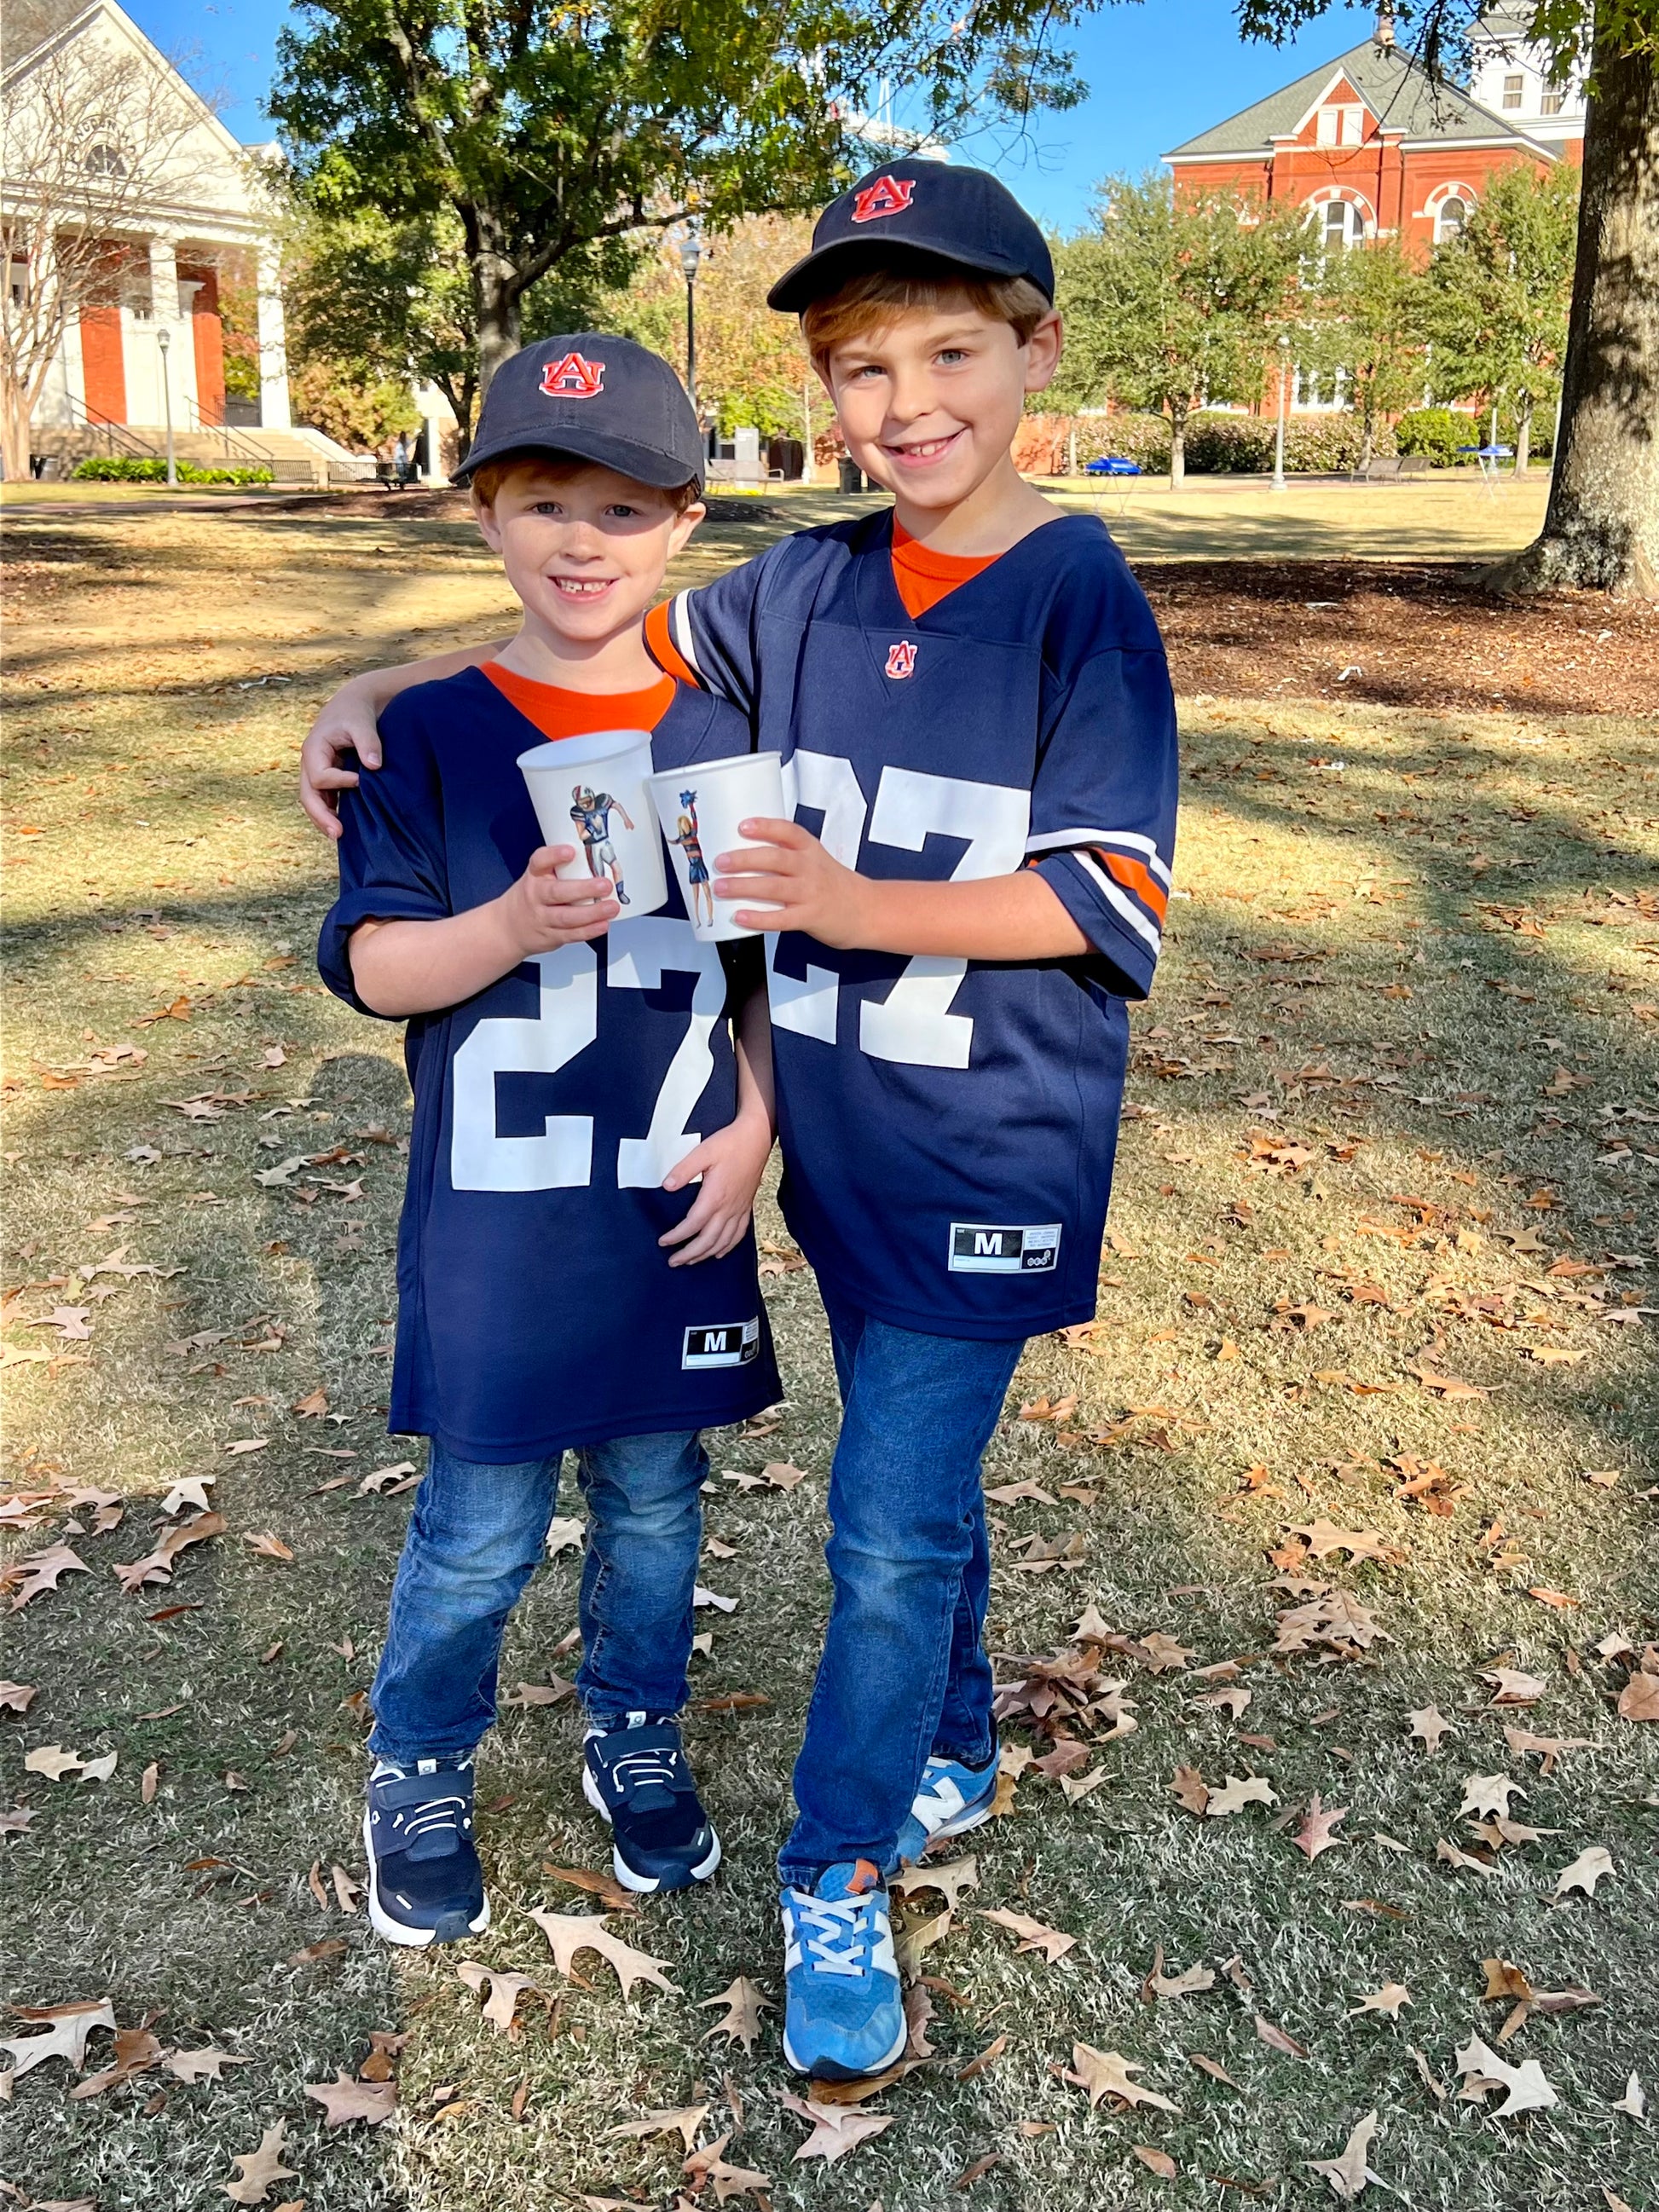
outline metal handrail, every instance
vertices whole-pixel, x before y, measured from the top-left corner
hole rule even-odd
[[[137,459],[163,459],[161,449],[139,436],[125,426],[92,417],[82,403],[71,392],[66,393],[72,428],[83,428],[105,440],[106,449],[112,458],[118,452],[125,457]]]
[[[187,392],[183,396],[185,406],[187,428],[198,433],[222,438],[225,459],[228,461],[234,456],[250,465],[271,466],[275,458],[271,452],[223,422],[210,422],[204,416],[196,397]]]

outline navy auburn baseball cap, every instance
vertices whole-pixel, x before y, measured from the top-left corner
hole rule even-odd
[[[1052,302],[1055,283],[1051,253],[1039,228],[1004,185],[989,173],[918,158],[901,158],[871,172],[826,208],[814,228],[812,249],[771,288],[767,303],[777,311],[797,313],[867,269],[892,264],[896,249],[949,261],[976,274],[1004,278],[1026,277]]]
[[[689,397],[672,368],[661,356],[623,337],[585,332],[545,337],[521,349],[497,369],[483,402],[474,441],[453,479],[464,486],[483,465],[512,455],[560,454],[605,466],[639,482],[668,491],[703,479],[706,454],[703,437]]]

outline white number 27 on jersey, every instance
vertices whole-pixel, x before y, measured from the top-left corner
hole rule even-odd
[[[592,945],[574,944],[533,958],[539,981],[538,1013],[529,1018],[489,1018],[479,1022],[454,1055],[451,1182],[456,1190],[520,1192],[587,1186],[592,1181],[593,1122],[590,1115],[548,1115],[538,1134],[504,1137],[497,1133],[496,1076],[512,1073],[555,1074],[597,1040],[599,1022],[599,963]],[[717,950],[696,940],[688,922],[641,916],[617,923],[609,933],[605,980],[608,989],[660,988],[665,970],[690,973],[696,978],[688,1029],[669,1065],[645,1134],[620,1139],[617,1170],[617,1188],[653,1188],[702,1139],[685,1127],[713,1073],[712,1031],[725,1003],[726,984]]]
[[[967,847],[950,880],[977,880],[1014,872],[1024,857],[1030,812],[1025,790],[890,767],[884,768],[868,820],[868,842],[920,854],[931,833],[967,841]],[[872,1057],[906,1064],[963,1069],[970,1065],[973,1021],[950,1010],[969,965],[964,958],[916,955],[882,1002],[866,1002],[860,1009],[860,1047]],[[822,842],[843,865],[856,868],[865,834],[866,806],[850,762],[839,757],[800,751],[785,769],[787,784],[793,769],[799,803],[823,811]],[[805,981],[770,972],[771,1017],[780,1026],[835,1043],[840,988],[835,974],[809,966]],[[777,940],[769,938],[769,963]]]

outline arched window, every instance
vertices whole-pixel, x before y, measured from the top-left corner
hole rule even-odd
[[[1343,197],[1334,197],[1313,204],[1307,222],[1318,238],[1318,251],[1322,255],[1348,250],[1362,243],[1367,233],[1366,208],[1357,200]]]
[[[87,174],[123,179],[127,174],[127,165],[118,148],[106,142],[97,142],[90,147],[85,158],[84,167]]]
[[[1475,193],[1462,183],[1443,186],[1430,199],[1429,210],[1433,221],[1433,240],[1437,244],[1457,239],[1466,228],[1475,207]]]

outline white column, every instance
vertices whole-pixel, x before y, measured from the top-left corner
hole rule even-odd
[[[276,246],[264,244],[258,250],[257,281],[258,331],[260,376],[260,424],[264,428],[289,428],[291,423],[283,307],[280,284],[280,258]]]
[[[422,416],[426,436],[428,463],[423,482],[434,486],[443,485],[447,480],[441,459],[441,436],[447,423],[453,420],[453,411],[434,385],[424,381],[416,387],[414,397]]]

